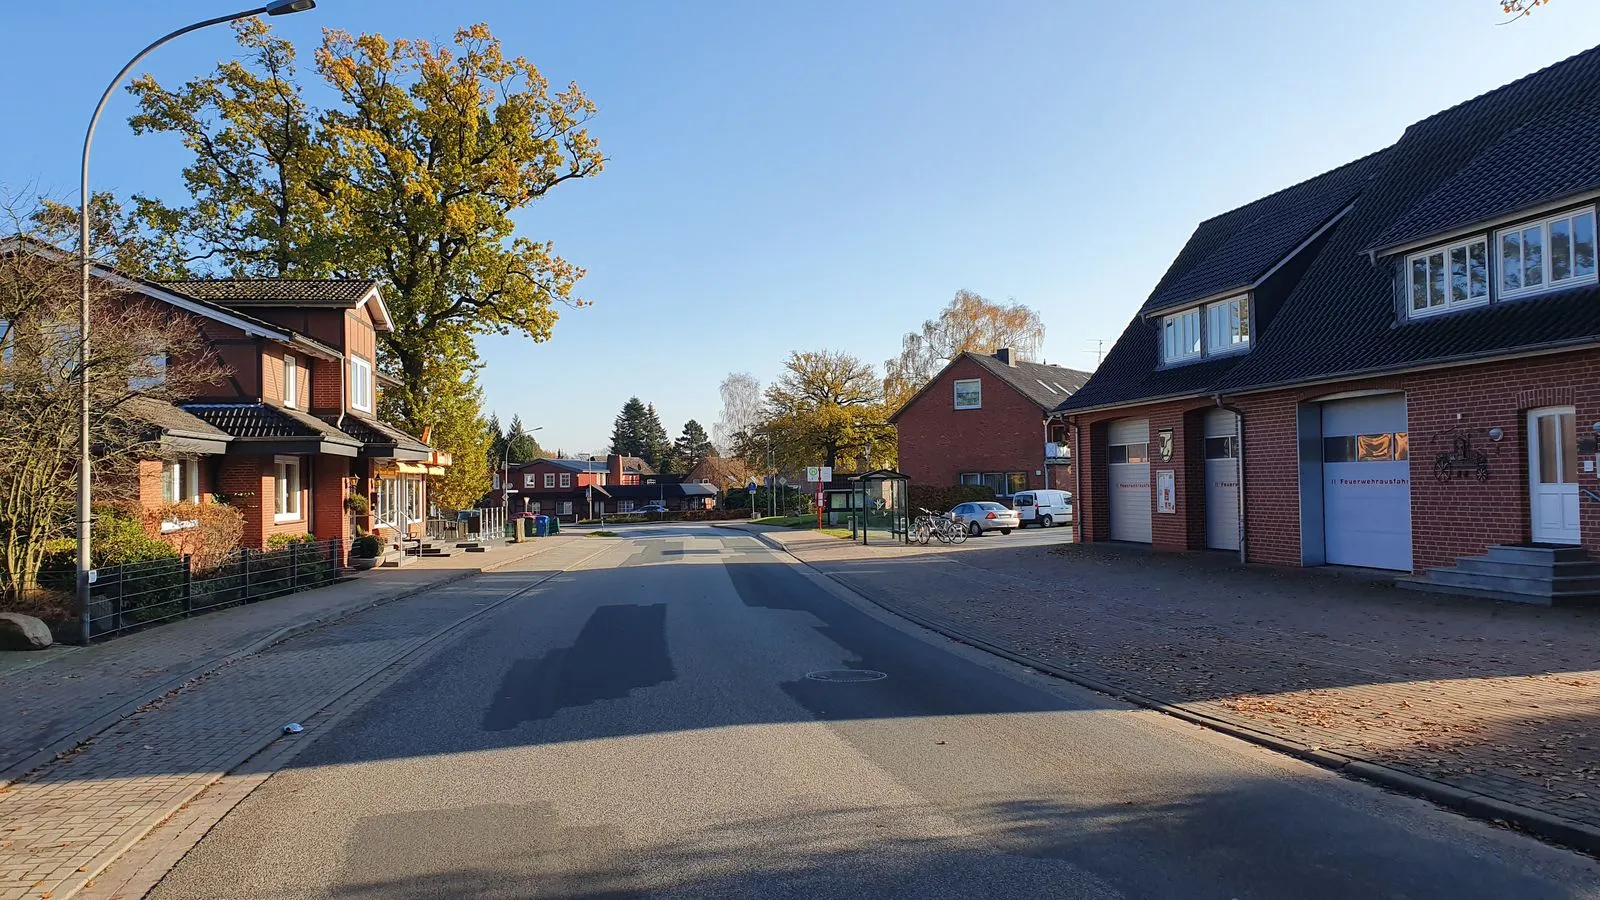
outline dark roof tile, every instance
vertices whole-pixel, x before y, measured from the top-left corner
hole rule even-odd
[[[964,355],[1017,390],[1044,410],[1052,409],[1083,386],[1089,379],[1090,373],[1059,366],[1018,360],[1014,365],[1008,365],[992,355],[969,352]]]
[[[196,298],[225,304],[252,305],[324,305],[342,307],[354,305],[378,285],[372,279],[306,279],[260,278],[256,279],[194,279],[163,282],[164,286]]]

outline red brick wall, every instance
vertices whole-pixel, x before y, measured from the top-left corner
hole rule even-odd
[[[1399,390],[1406,393],[1409,431],[1413,565],[1416,571],[1452,564],[1462,557],[1483,554],[1491,544],[1525,542],[1531,539],[1526,414],[1532,408],[1573,405],[1580,440],[1600,418],[1600,380],[1588,374],[1600,361],[1600,350],[1572,353],[1226,398],[1225,404],[1243,415],[1243,470],[1247,560],[1269,564],[1299,565],[1302,561],[1297,414],[1298,405],[1350,391]],[[1083,541],[1107,540],[1109,492],[1105,482],[1106,424],[1120,418],[1149,417],[1154,458],[1159,428],[1175,429],[1175,456],[1169,465],[1152,458],[1151,473],[1167,467],[1176,471],[1178,514],[1152,514],[1154,544],[1169,549],[1205,547],[1203,433],[1204,415],[1215,403],[1196,399],[1076,416],[1085,458],[1077,512]],[[1465,428],[1474,449],[1488,453],[1490,474],[1486,483],[1470,478],[1439,482],[1433,475],[1434,456],[1450,450],[1448,429]],[[1586,498],[1579,500],[1583,547],[1600,555],[1600,504]],[[1600,476],[1579,471],[1580,486],[1600,491]],[[1497,426],[1504,432],[1501,442],[1492,442],[1486,433]]]
[[[217,486],[243,514],[243,533],[240,546],[255,549],[264,549],[266,538],[273,526],[273,481],[270,459],[256,456],[235,456],[224,458],[217,475]]]
[[[337,540],[337,554],[340,567],[345,565],[352,534],[344,502],[347,495],[346,478],[351,474],[351,461],[339,457],[318,456],[313,464],[310,514],[315,537],[320,541]]]
[[[311,367],[310,372],[301,374],[308,383],[308,400],[311,409],[319,411],[338,411],[341,407],[341,392],[343,388],[344,365],[341,360],[305,360]]]
[[[1080,495],[1075,495],[1077,520],[1083,541],[1110,540],[1110,490],[1106,482],[1109,426],[1116,421],[1129,418],[1148,418],[1152,506],[1151,525],[1153,546],[1165,549],[1202,549],[1206,546],[1204,495],[1205,488],[1203,443],[1205,414],[1217,407],[1212,399],[1195,399],[1075,416],[1084,445],[1078,451],[1089,455],[1083,470]],[[1158,471],[1173,470],[1176,513],[1157,513],[1155,491]],[[1164,429],[1173,430],[1173,455],[1169,461],[1159,458],[1159,432]],[[1070,482],[1062,488],[1073,490]]]
[[[951,485],[958,483],[961,472],[1025,472],[1030,488],[1044,488],[1043,466],[1045,436],[1043,411],[1030,400],[970,359],[962,358],[946,369],[897,419],[899,469],[918,484]],[[973,378],[982,381],[982,408],[975,410],[954,409],[954,381]],[[1071,490],[1070,484],[1059,483],[1067,474],[1051,469],[1051,488]]]

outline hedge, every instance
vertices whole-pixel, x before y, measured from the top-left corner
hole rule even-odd
[[[924,508],[940,513],[948,511],[960,503],[979,501],[992,501],[996,498],[991,488],[980,485],[933,485],[912,483],[908,488],[908,500],[914,514]]]

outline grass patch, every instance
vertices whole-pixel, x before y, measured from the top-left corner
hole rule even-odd
[[[828,527],[820,529],[814,529],[819,533],[838,538],[847,539],[851,538],[851,531],[847,528]]]
[[[619,537],[618,533],[607,530],[598,530],[587,533],[589,537]]]

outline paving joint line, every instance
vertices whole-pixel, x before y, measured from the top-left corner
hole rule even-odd
[[[285,738],[279,726],[274,727],[240,743],[256,747],[241,759],[212,774],[171,802],[159,818],[128,830],[113,844],[71,876],[79,883],[54,892],[58,900],[66,900],[75,896],[132,849],[145,837],[167,822],[233,771],[245,766]],[[399,653],[342,682],[331,697],[309,703],[306,718],[311,718],[380,676],[391,667],[404,664],[411,656],[445,638],[469,622],[522,596],[610,549],[613,545],[599,547],[593,552],[498,599],[457,618],[432,634],[412,642],[401,649]],[[507,565],[541,555],[547,550],[501,563]],[[294,757],[290,754],[277,761],[280,766]],[[264,774],[257,785],[271,776],[269,772]],[[449,584],[463,579],[451,578]],[[238,797],[241,802],[248,794]]]
[[[961,627],[907,609],[875,597],[838,576],[808,562],[775,538],[735,526],[722,526],[752,536],[873,605],[942,636],[1105,695],[1185,721],[1401,793],[1420,797],[1469,816],[1495,823],[1513,825],[1529,834],[1594,855],[1600,855],[1600,828],[1408,772],[1352,754],[1333,751],[1270,734],[1224,718],[1198,712],[1096,679],[1001,645]]]
[[[129,701],[119,703],[67,736],[58,739],[0,771],[0,789],[11,787],[64,754],[91,743],[103,733],[147,706],[160,701],[197,681],[292,638],[384,605],[411,598],[423,593],[496,571],[507,566],[542,555],[555,547],[551,546],[525,555],[474,568],[464,569],[436,581],[406,589],[398,593],[375,598],[358,606],[335,610],[279,628],[242,648],[204,662]]]

